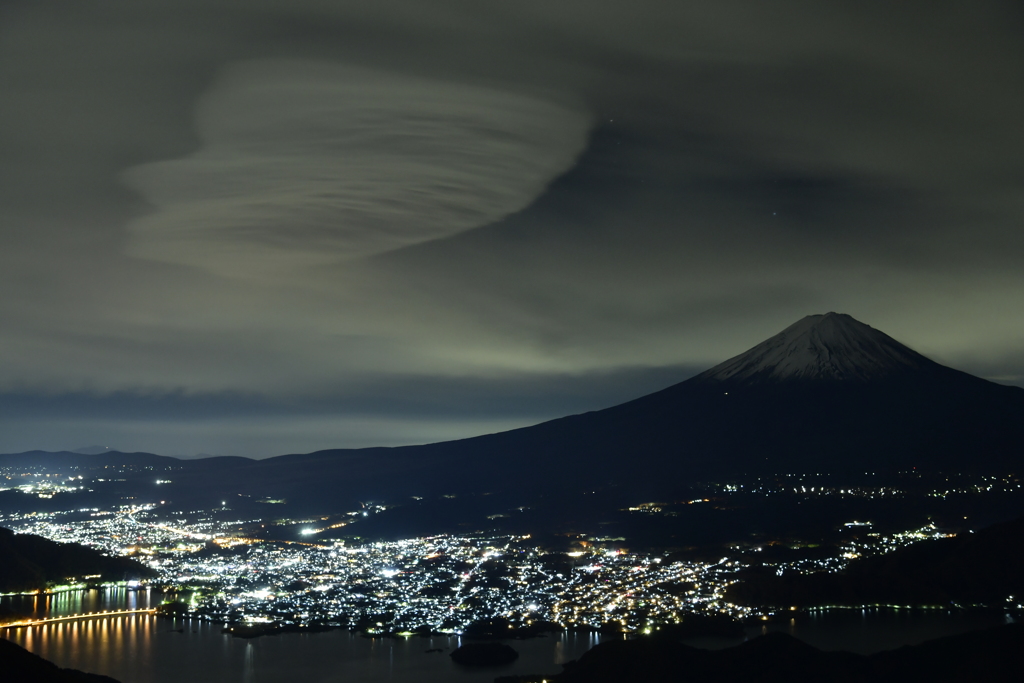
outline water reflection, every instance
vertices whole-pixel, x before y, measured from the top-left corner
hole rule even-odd
[[[573,632],[509,643],[520,653],[520,659],[506,669],[478,671],[459,668],[447,656],[460,642],[457,637],[438,637],[405,639],[365,638],[343,631],[281,635],[248,640],[222,634],[220,625],[192,620],[165,620],[146,613],[66,622],[8,630],[4,636],[61,666],[108,675],[126,683],[275,683],[282,680],[357,681],[364,683],[451,683],[491,683],[497,675],[558,672],[562,663],[579,658],[585,651],[602,641],[601,633]],[[875,651],[899,646],[903,643],[1003,623],[1003,614],[890,614],[852,610],[842,614],[816,615],[803,621],[774,623],[767,630],[785,630],[819,647]],[[121,605],[87,590],[76,596],[25,596],[26,606],[50,604],[69,613],[96,608],[142,607],[159,602],[157,595],[123,593]]]
[[[67,591],[49,594],[38,594],[18,596],[7,596],[0,599],[0,613],[36,618],[65,616],[90,612],[97,612],[115,609],[145,609],[159,605],[164,599],[164,593],[147,588],[131,589],[124,587],[105,587],[98,589],[90,589]]]
[[[246,643],[245,649],[243,675],[245,683],[254,683],[255,679],[255,645],[251,640]]]

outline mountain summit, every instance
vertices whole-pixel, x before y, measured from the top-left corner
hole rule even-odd
[[[941,366],[908,348],[887,335],[844,314],[830,312],[823,315],[810,315],[747,351],[716,366],[694,378],[695,382],[720,381],[743,384],[762,380],[838,380],[862,383],[917,371],[933,371]]]
[[[941,472],[976,471],[1004,475],[1024,468],[1024,389],[1002,386],[934,362],[846,314],[809,315],[747,351],[690,379],[619,405],[496,434],[418,446],[324,451],[251,461],[240,458],[178,461],[183,470],[175,475],[176,490],[218,501],[237,494],[258,498],[300,500],[313,511],[316,505],[356,505],[359,501],[490,493],[561,500],[562,494],[611,488],[657,499],[675,499],[691,482],[726,480],[739,474],[763,476],[798,473],[856,473],[910,470]]]

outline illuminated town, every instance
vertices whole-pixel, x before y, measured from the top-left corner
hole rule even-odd
[[[568,551],[552,552],[539,547],[530,536],[482,532],[375,542],[324,537],[358,519],[384,511],[387,506],[370,504],[344,515],[306,519],[233,518],[227,501],[217,510],[174,511],[166,504],[124,504],[107,509],[11,514],[0,517],[0,525],[60,542],[74,542],[98,548],[108,555],[131,555],[158,573],[151,585],[165,590],[178,613],[248,628],[344,627],[370,633],[462,633],[478,624],[496,624],[520,634],[551,627],[641,632],[680,622],[687,614],[724,615],[743,621],[768,617],[767,613],[728,602],[724,592],[754,559],[782,574],[840,571],[853,559],[888,552],[915,542],[952,535],[932,524],[893,533],[875,532],[869,520],[850,520],[843,525],[851,536],[825,556],[764,563],[758,559],[767,544],[734,545],[717,558],[680,559],[667,550],[635,550],[614,539],[577,536]],[[714,503],[745,496],[903,496],[905,492],[892,486],[839,488],[819,485],[810,475],[711,487],[707,496],[670,504],[652,502],[635,504],[622,512],[631,515],[672,515],[678,506]],[[22,494],[47,497],[89,485],[87,478],[21,472],[4,474]],[[924,494],[934,496],[1016,490],[1021,484],[1013,477],[987,477],[972,483],[956,482],[946,490],[930,489]],[[284,541],[267,534],[267,526],[288,529],[301,541]]]

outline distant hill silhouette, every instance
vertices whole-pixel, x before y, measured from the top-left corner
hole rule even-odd
[[[65,582],[68,577],[78,577],[90,575],[101,575],[101,580],[124,580],[130,578],[136,579],[154,575],[153,571],[132,559],[108,557],[93,549],[75,543],[57,543],[41,537],[27,534],[14,534],[10,529],[0,528],[0,592],[24,591],[44,588],[48,584]]]
[[[72,452],[77,454],[96,455],[118,450],[109,447],[97,445],[92,445],[74,449]]]
[[[175,468],[186,466],[201,471],[207,471],[223,467],[254,462],[251,459],[231,456],[214,456],[198,460],[183,460],[178,458],[143,452],[123,452],[111,450],[95,453],[64,451],[54,452],[36,450],[18,453],[0,455],[0,467],[15,467],[44,466],[63,470],[115,468],[122,466],[143,467],[151,466],[156,468],[169,467]]]
[[[852,561],[844,573],[822,573],[783,577],[772,574],[747,576],[745,580],[730,587],[727,594],[730,600],[743,604],[787,606],[893,604],[912,606],[947,606],[951,603],[1001,605],[1007,597],[1024,595],[1024,517],[1008,522],[994,525],[975,533],[964,533],[952,538],[920,542],[885,555]]]

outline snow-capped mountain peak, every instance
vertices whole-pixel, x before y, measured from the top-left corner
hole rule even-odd
[[[830,312],[823,315],[810,315],[747,351],[724,362],[697,376],[695,380],[729,381],[743,383],[766,380],[836,380],[863,382],[909,372],[927,370],[942,367],[883,333],[844,314]]]

